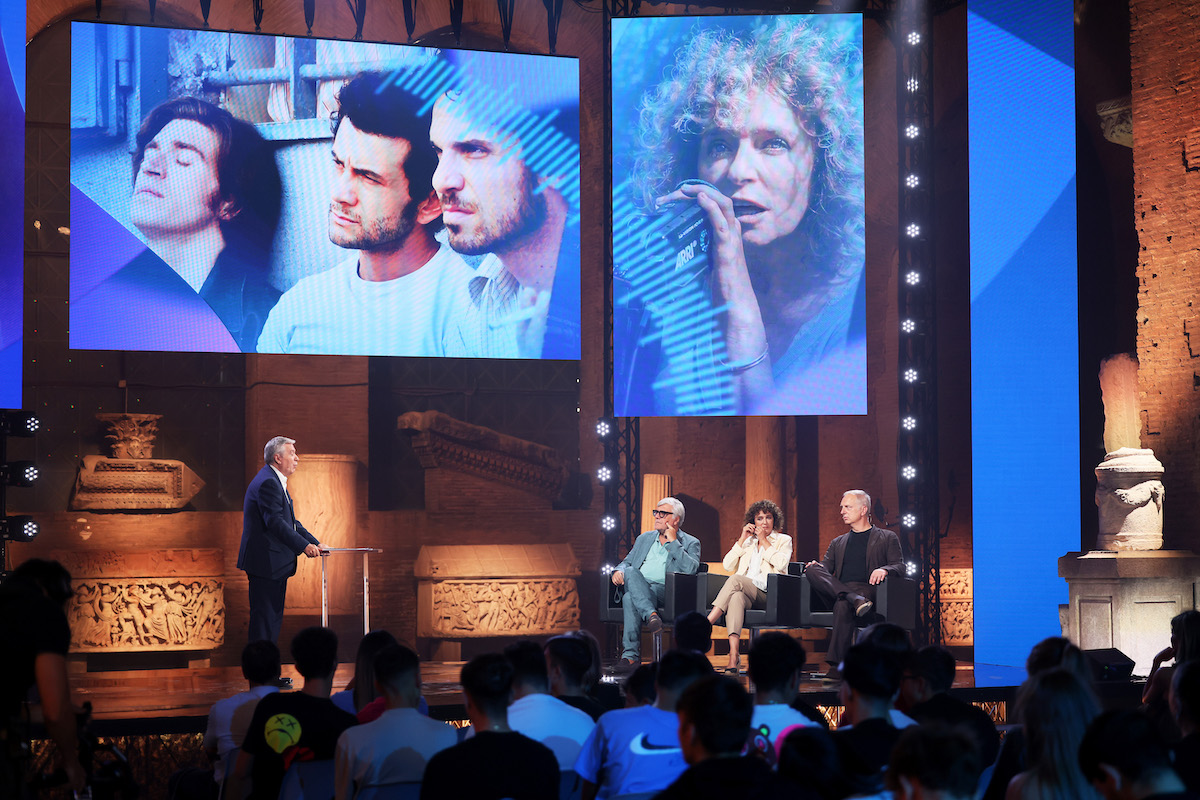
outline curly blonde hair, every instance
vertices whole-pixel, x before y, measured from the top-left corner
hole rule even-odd
[[[751,89],[767,89],[793,108],[799,124],[814,140],[814,162],[808,211],[799,225],[810,250],[804,260],[831,282],[858,274],[865,255],[865,227],[861,21],[827,14],[823,19],[801,16],[771,18],[741,32],[718,29],[699,30],[679,51],[664,80],[642,98],[632,178],[643,207],[653,208],[654,199],[672,190],[679,181],[696,176],[700,135],[714,123],[727,123],[745,108]]]

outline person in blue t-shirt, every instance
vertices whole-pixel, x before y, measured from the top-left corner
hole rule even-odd
[[[574,767],[582,781],[582,800],[613,797],[633,793],[657,792],[671,784],[687,767],[679,741],[679,721],[676,715],[676,705],[684,690],[697,680],[712,673],[712,668],[706,657],[695,651],[672,650],[665,654],[659,666],[656,684],[657,697],[653,705],[615,710],[602,715],[580,752]]]

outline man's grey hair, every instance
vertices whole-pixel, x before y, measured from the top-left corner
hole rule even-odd
[[[869,516],[872,508],[872,501],[870,495],[862,489],[853,489],[844,493],[843,497],[848,496],[853,496],[858,499],[861,504],[867,509]]]
[[[274,463],[274,457],[286,444],[294,444],[296,440],[283,436],[276,436],[269,440],[264,449],[264,462],[269,465]]]
[[[673,511],[672,513],[678,517],[679,523],[681,526],[685,517],[685,510],[683,504],[677,499],[673,497],[666,497],[659,501],[657,505],[668,504],[672,507]]]

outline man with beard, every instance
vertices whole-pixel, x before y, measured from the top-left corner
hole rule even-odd
[[[339,109],[333,119],[332,166],[335,174],[329,212],[329,238],[336,245],[357,252],[330,270],[303,279],[286,292],[270,316],[259,342],[259,352],[361,355],[446,356],[445,345],[455,319],[466,309],[465,285],[472,272],[455,252],[434,238],[441,225],[442,208],[430,185],[437,159],[426,145],[429,121],[418,114],[424,102],[381,74],[365,73],[346,84],[338,94]]]
[[[439,159],[433,179],[451,247],[464,255],[485,255],[469,285],[470,306],[460,325],[450,355],[504,358],[579,359],[580,353],[579,209],[572,209],[564,187],[578,179],[578,135],[554,129],[554,124],[578,118],[572,111],[543,117],[543,123],[516,130],[509,124],[528,118],[498,107],[481,92],[447,91],[434,105],[429,136]]]

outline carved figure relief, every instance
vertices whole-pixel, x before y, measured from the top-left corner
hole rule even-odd
[[[454,638],[508,635],[541,635],[565,632],[579,627],[579,599],[574,579],[536,580],[440,581],[432,585],[432,626],[435,636]]]
[[[129,651],[159,649],[210,649],[223,645],[225,617],[222,582],[214,579],[164,579],[135,578],[122,580],[87,579],[77,584],[76,595],[68,610],[72,633],[72,651]]]

